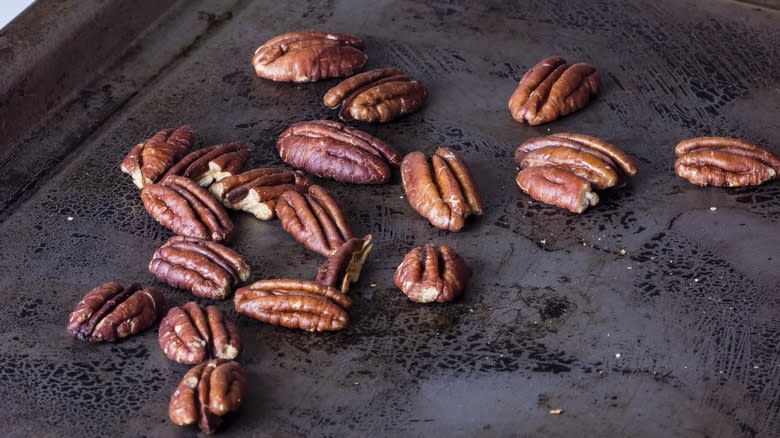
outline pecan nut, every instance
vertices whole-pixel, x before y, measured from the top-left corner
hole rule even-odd
[[[345,328],[349,321],[348,310],[352,303],[350,298],[334,288],[309,281],[285,279],[263,280],[238,289],[234,297],[234,304],[237,311],[260,321],[289,328],[311,331],[333,331]]]
[[[405,157],[401,166],[402,184],[411,206],[419,213],[430,221],[433,226],[452,231],[458,231],[464,226],[466,218],[470,215],[483,215],[483,204],[480,192],[469,168],[463,159],[453,151],[447,148],[438,148],[429,162],[425,154],[421,152],[412,152]]]
[[[272,168],[258,168],[225,178],[211,185],[208,190],[227,207],[231,209],[247,211],[263,221],[271,219],[276,216],[274,210],[282,193],[289,190],[305,193],[307,189],[312,183],[302,172]]]
[[[780,170],[780,159],[765,148],[738,139],[721,137],[701,137],[686,140],[679,143],[675,148],[675,152],[678,158],[675,163],[675,170],[677,174],[695,184],[702,186],[710,185],[724,187],[734,187],[754,185],[758,185],[775,178]]]
[[[592,96],[598,94],[600,87],[600,76],[594,67],[586,63],[568,65],[562,57],[552,57],[543,60],[525,73],[511,97],[508,105],[514,119],[520,122],[526,122],[533,126],[549,122],[582,108],[588,103]]]
[[[327,257],[337,251],[345,242],[353,237],[351,227],[337,201],[330,193],[320,186],[314,184],[308,188],[307,193],[303,195],[295,191],[287,191],[281,195],[276,206],[275,210],[283,228],[307,248]]]
[[[187,124],[176,129],[170,128],[160,131],[149,139],[134,146],[121,163],[121,170],[131,176],[136,186],[141,189],[160,180],[163,174],[187,153],[194,142],[195,136],[193,128]]]
[[[207,434],[214,433],[222,423],[224,416],[230,412],[237,411],[240,407],[248,385],[248,374],[244,367],[235,361],[224,359],[217,359],[198,365],[189,370],[178,385],[170,400],[169,407],[169,416],[173,423],[180,426],[184,426],[197,423],[201,430]]]
[[[363,238],[353,238],[348,240],[337,250],[333,253],[319,269],[315,279],[317,283],[335,288],[346,294],[351,284],[357,282],[364,263],[373,247],[372,238],[371,234]]]
[[[173,236],[161,247],[154,254],[148,268],[156,277],[172,286],[191,290],[198,297],[220,300],[225,299],[230,293],[234,286],[249,279],[251,275],[251,269],[243,256],[231,249],[216,242],[181,236]]]
[[[413,80],[405,74],[394,69],[389,68],[373,70],[354,75],[329,90],[322,99],[327,107],[335,109],[340,106],[339,117],[346,121],[357,120],[365,122],[388,122],[406,114],[418,111],[423,105],[428,93],[427,88],[417,80]]]
[[[592,191],[591,184],[585,179],[559,167],[553,166],[533,166],[521,170],[516,177],[516,182],[521,189],[533,198],[542,202],[564,208],[574,213],[581,213],[590,206],[595,206],[599,200],[598,195]]]
[[[155,288],[143,288],[135,282],[126,289],[117,282],[109,282],[96,287],[85,295],[70,315],[67,329],[70,334],[78,339],[93,343],[104,341],[112,342],[137,333],[150,327],[163,313],[164,298],[160,291]]]
[[[391,166],[400,166],[401,155],[387,144],[367,133],[337,122],[325,120],[315,120],[294,124],[282,133],[277,142],[277,148],[282,160],[296,168],[300,168],[320,177],[332,179],[342,182],[361,184],[378,184],[388,182],[392,176]]]
[[[249,157],[249,149],[245,144],[238,142],[220,144],[194,151],[186,155],[167,171],[163,179],[170,175],[180,175],[191,179],[199,185],[207,187],[214,182],[241,172]]]
[[[225,319],[221,310],[215,306],[202,307],[195,302],[189,302],[182,306],[171,308],[160,324],[158,337],[159,343],[168,358],[182,364],[197,364],[209,359],[234,359],[240,352],[242,345],[239,330],[235,324]]]
[[[283,33],[266,42],[255,51],[252,61],[257,76],[275,81],[302,83],[337,77],[349,76],[363,68],[369,57],[363,52],[364,42],[356,37],[345,34],[311,31]]]
[[[229,242],[232,238],[233,232],[233,224],[223,206],[203,188],[188,178],[180,176],[170,176],[160,183],[153,184],[142,189],[141,196],[144,206],[154,219],[171,230],[178,235]]]
[[[395,284],[411,301],[423,303],[451,301],[462,293],[466,286],[470,276],[469,270],[461,256],[448,246],[442,246],[438,248],[432,244],[428,244],[423,247],[418,247],[409,252],[396,270],[394,277]]]

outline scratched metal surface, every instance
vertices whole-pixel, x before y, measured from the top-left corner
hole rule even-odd
[[[196,429],[173,426],[167,416],[167,400],[188,367],[171,362],[161,353],[154,329],[113,345],[84,345],[64,332],[68,314],[87,290],[108,280],[152,284],[163,289],[171,305],[192,300],[191,294],[157,283],[145,269],[152,253],[171,234],[148,217],[129,178],[118,169],[129,147],[164,127],[190,123],[197,129],[197,147],[238,140],[251,145],[250,167],[282,165],[274,148],[277,135],[294,121],[337,117],[320,100],[333,81],[302,85],[278,84],[256,78],[248,62],[255,47],[276,34],[299,29],[329,29],[365,37],[370,68],[396,67],[427,84],[431,95],[423,111],[385,125],[357,125],[406,153],[445,146],[458,150],[471,165],[486,202],[486,213],[457,234],[436,230],[408,207],[397,174],[391,183],[374,187],[320,182],[343,198],[357,235],[372,233],[377,244],[351,294],[354,301],[349,328],[337,333],[313,334],[269,326],[236,314],[229,300],[218,304],[240,327],[246,346],[238,360],[249,369],[250,387],[240,413],[229,417],[225,433],[234,436],[662,436],[773,436],[780,428],[780,182],[739,189],[699,188],[673,175],[673,146],[681,139],[704,135],[736,136],[780,152],[780,12],[733,2],[657,1],[435,2],[347,1],[225,2],[183,4],[153,24],[130,51],[41,124],[28,132],[2,164],[5,200],[0,227],[0,286],[4,303],[0,318],[0,421],[6,436],[195,436]],[[619,145],[639,162],[640,173],[626,188],[601,194],[601,203],[578,216],[533,201],[514,186],[513,148],[528,138],[558,131],[587,133]],[[524,70],[553,53],[595,65],[602,72],[603,92],[584,110],[539,128],[513,122],[505,105]],[[464,295],[451,304],[411,304],[392,284],[393,271],[407,251],[428,242],[451,245],[469,262],[473,276]],[[250,258],[254,278],[312,278],[322,259],[299,245],[274,221],[264,223],[237,212],[235,248]]]

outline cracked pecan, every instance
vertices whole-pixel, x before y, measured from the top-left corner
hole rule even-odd
[[[249,212],[259,219],[264,220],[272,219],[275,215],[274,210],[282,193],[289,190],[305,193],[307,189],[312,183],[302,172],[275,168],[258,168],[225,178],[211,185],[208,190],[228,208]]]
[[[351,227],[336,199],[325,189],[317,185],[311,185],[306,194],[301,194],[295,191],[287,191],[281,195],[276,206],[275,210],[283,228],[297,240],[309,249],[327,257],[334,253],[347,241],[353,237]]]
[[[257,76],[275,81],[300,83],[317,81],[321,79],[349,76],[363,68],[367,61],[367,55],[363,52],[364,44],[362,40],[356,37],[344,34],[313,31],[284,33],[266,42],[255,51],[252,61]]]
[[[319,269],[315,281],[320,284],[338,289],[343,293],[347,293],[351,284],[357,282],[363,265],[373,247],[372,238],[371,234],[363,238],[353,238],[348,240],[337,250],[333,253]]]
[[[171,308],[160,324],[158,337],[159,343],[168,358],[182,364],[197,364],[209,359],[234,359],[240,352],[242,345],[239,330],[235,324],[225,319],[221,310],[215,306],[202,307],[195,302],[189,302],[182,306]]]
[[[109,282],[96,287],[85,295],[70,315],[67,329],[70,334],[78,339],[94,343],[105,341],[112,342],[137,333],[150,327],[163,314],[164,297],[156,288],[143,288],[136,282],[125,288],[117,282]]]
[[[695,184],[702,186],[710,185],[724,187],[734,187],[754,185],[758,185],[775,178],[780,170],[780,159],[765,148],[738,139],[722,137],[701,137],[682,141],[675,148],[675,152],[678,157],[674,166],[677,174]]]
[[[170,128],[160,131],[149,139],[134,146],[121,163],[121,170],[131,176],[136,186],[141,189],[160,180],[164,173],[185,155],[194,142],[195,136],[193,128],[187,124],[176,129]]]
[[[452,300],[463,292],[470,276],[468,268],[461,256],[448,246],[442,246],[438,248],[432,244],[428,244],[423,247],[418,247],[409,252],[396,270],[394,277],[394,282],[411,301],[423,303],[434,302],[446,302]]]
[[[508,105],[514,119],[520,122],[526,122],[533,126],[549,122],[582,108],[588,103],[592,96],[598,94],[600,87],[600,76],[594,67],[586,63],[568,65],[562,57],[552,57],[543,60],[525,73],[511,97]]]
[[[171,175],[180,175],[191,179],[201,186],[207,187],[214,182],[241,172],[249,157],[249,149],[245,144],[238,142],[220,144],[194,151],[188,154],[171,167],[162,179]]]
[[[598,195],[592,191],[591,184],[585,179],[559,167],[551,166],[535,166],[522,169],[516,177],[516,182],[521,189],[533,198],[542,202],[564,208],[574,213],[582,213],[587,207],[596,205],[599,200]]]

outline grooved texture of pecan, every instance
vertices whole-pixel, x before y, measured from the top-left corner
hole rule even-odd
[[[201,186],[207,187],[214,182],[238,173],[242,170],[249,157],[249,149],[245,144],[238,142],[220,144],[194,151],[185,156],[169,169],[163,178],[172,175],[179,175],[191,179]]]
[[[364,263],[373,247],[372,238],[371,234],[363,238],[353,238],[348,240],[337,250],[333,253],[319,269],[315,279],[317,283],[335,288],[346,294],[351,284],[357,282]]]
[[[302,172],[275,168],[258,168],[225,178],[211,185],[208,190],[228,208],[236,210],[242,210],[250,213],[262,220],[268,220],[275,217],[275,208],[282,193],[289,190],[305,193],[307,189],[312,183]]]
[[[221,300],[226,298],[238,283],[247,281],[251,275],[251,269],[243,256],[231,249],[216,242],[181,236],[173,236],[161,247],[156,251],[149,265],[149,271],[162,281],[166,282],[172,286],[191,290],[198,297]]]
[[[285,279],[259,281],[237,290],[234,297],[234,304],[237,311],[260,321],[289,328],[311,331],[333,331],[343,329],[349,322],[348,310],[352,303],[350,298],[334,288],[309,281]]]
[[[143,288],[136,282],[125,288],[117,282],[109,282],[96,287],[85,295],[70,315],[67,329],[70,334],[78,339],[94,343],[105,341],[113,342],[134,334],[151,327],[154,323],[163,313],[164,298],[160,291],[154,288]]]
[[[568,65],[562,57],[552,57],[543,60],[525,73],[511,97],[508,105],[514,119],[520,122],[526,122],[532,125],[537,125],[549,122],[583,108],[600,90],[600,76],[594,67],[586,63]]]
[[[229,242],[232,238],[233,232],[233,224],[223,206],[205,189],[190,179],[182,176],[170,176],[160,183],[152,184],[141,190],[141,197],[145,207],[152,217],[175,233],[183,236]]]
[[[294,167],[303,169],[315,175],[343,182],[359,184],[378,184],[388,182],[392,176],[391,166],[399,166],[402,156],[390,146],[367,133],[337,122],[325,120],[314,120],[294,124],[282,133],[276,143],[281,159]]]
[[[340,118],[346,121],[357,120],[365,122],[388,122],[406,114],[418,111],[423,105],[428,93],[427,89],[423,84],[396,70],[388,68],[369,71],[352,76],[329,90],[323,98],[324,104],[330,108],[341,107],[339,113]]]
[[[552,166],[536,166],[523,169],[517,175],[516,182],[521,189],[535,199],[545,203],[567,209],[573,213],[581,213],[590,206],[595,206],[599,200],[598,195],[593,191],[590,183],[585,179],[558,167]]]
[[[176,129],[170,128],[160,131],[151,138],[134,146],[121,163],[121,171],[130,174],[137,188],[143,188],[160,180],[163,175],[167,171],[186,154],[194,142],[195,136],[193,128],[187,124]]]
[[[297,240],[309,249],[327,257],[337,251],[345,242],[353,237],[351,227],[341,207],[337,201],[330,193],[320,186],[314,184],[308,188],[307,194],[302,195],[295,191],[287,191],[280,196],[275,210],[283,228]]]
[[[776,178],[780,169],[780,159],[765,148],[738,139],[722,137],[700,137],[682,141],[675,148],[675,152],[678,157],[674,166],[677,174],[695,184],[702,186],[710,185],[724,187],[733,187],[757,185]]]
[[[281,82],[294,82],[298,83],[311,82],[329,78],[349,76],[363,68],[369,57],[363,52],[364,42],[356,37],[344,34],[312,31],[304,31],[282,34],[266,42],[255,51],[252,61],[255,71],[259,77]]]
[[[225,319],[221,310],[215,306],[203,307],[194,302],[189,302],[182,306],[171,308],[166,316],[161,320],[158,337],[159,343],[168,358],[182,364],[197,364],[209,359],[234,359],[240,352],[242,345],[239,330],[235,324]]]
[[[402,183],[409,202],[415,210],[430,221],[433,226],[452,231],[458,231],[464,226],[466,218],[471,215],[483,215],[483,202],[478,188],[469,168],[463,159],[450,149],[438,148],[430,160],[421,152],[412,152],[405,157],[401,166]]]
[[[438,248],[432,244],[428,244],[422,247],[415,248],[406,255],[403,261],[398,267],[394,276],[394,282],[412,301],[422,303],[451,301],[462,293],[466,286],[470,276],[468,268],[461,256],[448,246],[442,246]]]
[[[219,428],[225,415],[230,412],[237,411],[240,407],[248,385],[248,375],[244,367],[232,360],[216,359],[196,366],[187,372],[177,387],[169,402],[169,416],[173,423],[182,426],[197,424],[204,433],[212,434]]]

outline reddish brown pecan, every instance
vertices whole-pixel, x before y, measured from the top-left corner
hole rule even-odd
[[[334,288],[309,281],[282,279],[259,281],[239,289],[235,292],[234,303],[237,311],[260,321],[289,328],[313,331],[333,331],[343,329],[349,322],[348,310],[351,306],[351,299]]]
[[[259,219],[264,220],[272,219],[275,215],[274,210],[282,193],[289,190],[305,193],[307,189],[312,183],[302,172],[283,169],[269,168],[258,168],[225,178],[213,184],[209,188],[210,192],[226,206],[231,209],[247,211]]]
[[[359,38],[345,34],[311,31],[285,33],[271,39],[258,48],[253,56],[252,63],[258,76],[275,81],[300,83],[317,81],[321,79],[349,76],[363,68],[367,61],[367,55],[363,52],[364,44]]]
[[[315,280],[317,283],[339,289],[341,292],[346,294],[351,284],[357,282],[363,265],[373,247],[372,238],[371,234],[363,238],[353,238],[346,241],[338,250],[328,257],[326,261],[319,269]]]
[[[161,347],[168,358],[179,363],[188,364],[197,364],[209,359],[217,358],[222,359],[234,359],[240,351],[242,346],[240,334],[236,325],[230,321],[225,320],[222,311],[216,306],[203,307],[194,302],[189,302],[182,306],[171,308],[160,324],[158,339]]]
[[[218,429],[222,422],[222,418],[229,412],[237,411],[240,407],[248,385],[248,376],[246,370],[235,361],[223,359],[216,359],[196,366],[187,372],[177,387],[169,402],[169,416],[173,423],[182,426],[196,423],[205,434],[212,434]]]
[[[164,178],[171,175],[180,175],[191,179],[199,185],[207,187],[214,182],[241,172],[249,157],[249,149],[245,144],[238,142],[216,145],[191,152],[184,157],[165,174]]]
[[[328,91],[323,99],[326,106],[333,108],[341,107],[339,114],[340,118],[346,121],[357,120],[365,122],[388,122],[406,114],[418,111],[422,106],[428,94],[427,88],[421,83],[394,69],[387,68],[369,71],[355,75],[345,80]]]
[[[415,248],[405,256],[404,260],[398,267],[394,276],[394,282],[412,301],[421,303],[450,301],[461,294],[465,288],[470,276],[468,268],[461,256],[448,246],[442,246],[438,248],[432,244],[428,244],[423,247]]]
[[[236,252],[216,242],[181,236],[173,236],[161,247],[156,251],[149,265],[149,270],[159,279],[166,282],[172,286],[191,290],[198,297],[220,300],[225,299],[229,294],[234,286],[241,282],[247,281],[251,275],[251,269],[245,258]]]
[[[525,73],[511,97],[508,105],[514,119],[520,122],[526,122],[532,125],[536,125],[546,123],[583,108],[599,91],[600,85],[600,74],[590,65],[583,62],[569,66],[562,57],[551,57],[540,62]]]
[[[709,185],[727,187],[758,185],[775,178],[780,170],[780,159],[768,150],[759,146],[733,138],[717,137],[701,137],[682,141],[675,147],[675,153],[679,157],[675,163],[675,170],[677,174],[695,184],[703,186]]]
[[[564,208],[574,213],[582,213],[587,207],[596,205],[599,199],[596,193],[592,191],[591,185],[586,179],[576,175],[563,168],[552,166],[535,166],[523,169],[518,174],[516,180],[519,187],[533,198],[542,202]]]
[[[353,237],[351,227],[337,201],[328,191],[317,185],[313,185],[308,188],[308,192],[304,196],[295,191],[287,191],[280,196],[275,210],[283,228],[297,240],[309,249],[327,257],[337,251],[345,242]]]
[[[85,295],[70,315],[67,330],[73,336],[79,339],[93,343],[104,341],[112,342],[139,332],[150,327],[163,314],[164,296],[156,289],[151,287],[143,289],[138,283],[133,283],[126,289],[117,282],[109,282],[96,287]]]
[[[193,128],[187,124],[175,129],[171,128],[160,131],[151,138],[134,146],[121,163],[121,170],[130,175],[138,188],[143,188],[160,180],[162,175],[182,157],[190,148],[194,142],[195,136]]]

